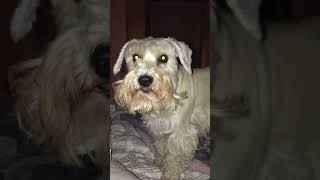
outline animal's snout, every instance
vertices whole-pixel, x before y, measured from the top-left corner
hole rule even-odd
[[[97,75],[104,78],[107,78],[108,76],[109,75],[107,70],[109,65],[108,66],[109,60],[109,51],[110,51],[108,46],[104,44],[101,44],[97,46],[92,53],[90,58],[91,64],[93,67]]]
[[[147,87],[151,85],[153,81],[153,77],[152,77],[148,75],[143,75],[141,76],[140,76],[138,80],[139,84],[143,87]]]

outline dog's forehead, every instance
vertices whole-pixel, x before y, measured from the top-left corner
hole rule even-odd
[[[164,53],[174,53],[174,49],[173,47],[167,40],[163,39],[144,39],[146,40],[142,40],[135,42],[133,42],[128,48],[127,55],[130,55],[136,53],[143,55],[148,52],[149,53],[155,54]]]

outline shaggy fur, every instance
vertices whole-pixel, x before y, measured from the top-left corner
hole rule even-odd
[[[105,32],[109,38],[110,32],[109,28],[110,22],[110,16],[108,12],[110,12],[109,5],[109,0],[67,0],[50,0],[51,4],[53,8],[53,13],[56,26],[57,33],[61,34],[70,29],[76,27],[88,27],[94,24],[105,24]],[[37,8],[38,8],[40,4],[40,0],[21,0],[13,15],[10,25],[10,31],[12,39],[16,42],[20,40],[29,33],[32,29],[33,24],[36,19]]]
[[[246,180],[257,179],[261,165],[264,160],[266,149],[268,145],[268,137],[271,123],[270,118],[270,89],[268,67],[268,59],[265,53],[261,39],[263,34],[260,30],[258,16],[260,0],[251,1],[227,0],[225,1],[212,1],[213,5],[210,9],[210,13],[211,17],[210,22],[213,48],[211,50],[211,57],[214,61],[214,85],[211,90],[214,97],[211,102],[222,103],[220,107],[226,107],[232,110],[239,111],[241,115],[245,112],[249,112],[246,116],[237,116],[233,113],[220,119],[215,127],[221,128],[214,131],[218,135],[215,139],[214,146],[214,153],[212,157],[212,165],[214,169],[211,174],[212,179],[235,180]],[[216,112],[220,116],[225,112],[217,109],[217,105],[213,104]],[[231,97],[240,95],[246,98],[231,98]]]
[[[140,113],[144,113],[152,111],[160,112],[165,111],[170,111],[174,109],[176,104],[174,98],[173,91],[170,78],[165,73],[165,71],[160,68],[154,68],[157,85],[155,82],[152,86],[151,91],[146,95],[143,91],[138,91],[139,87],[136,82],[134,85],[130,82],[136,81],[139,76],[136,71],[132,71],[127,74],[125,79],[118,82],[116,82],[120,84],[118,86],[114,86],[116,94],[115,99],[118,104],[126,108],[132,113],[138,112]]]
[[[41,58],[24,62],[9,69],[9,79],[12,91],[16,101],[16,109],[20,126],[29,136],[35,142],[45,146],[47,150],[59,152],[67,162],[75,164],[82,164],[79,160],[78,155],[94,152],[95,158],[102,166],[108,167],[109,162],[108,158],[109,154],[107,150],[108,119],[109,110],[106,85],[107,81],[107,77],[101,76],[96,71],[90,60],[97,47],[102,45],[107,47],[109,36],[109,16],[106,10],[109,3],[107,0],[79,1],[68,1],[52,0],[58,31],[58,35]],[[19,12],[16,12],[12,24],[16,24],[15,20],[19,18]]]
[[[149,38],[138,40],[133,40],[126,43],[122,49],[113,70],[115,74],[119,72],[124,58],[128,69],[128,73],[123,80],[114,83],[115,97],[118,104],[126,108],[133,113],[141,113],[144,123],[150,132],[154,139],[157,153],[155,163],[161,167],[163,172],[162,179],[178,179],[181,172],[185,169],[192,158],[193,158],[199,142],[198,137],[209,134],[210,124],[210,72],[209,68],[195,70],[191,72],[191,51],[185,43],[177,41],[171,38]],[[141,75],[148,75],[153,77],[153,83],[148,87],[143,87],[139,84],[138,80]],[[167,61],[163,62],[159,59],[163,55],[167,55]],[[133,55],[139,55],[138,59],[133,59]],[[179,59],[181,64],[177,63]]]

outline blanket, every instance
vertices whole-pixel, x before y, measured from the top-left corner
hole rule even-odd
[[[117,162],[140,179],[147,180],[151,180],[160,179],[161,173],[160,169],[153,164],[154,158],[154,148],[153,144],[152,139],[147,133],[137,118],[129,115],[113,115],[118,113],[119,109],[116,109],[115,105],[110,106],[110,111],[112,115],[111,136],[112,160]],[[186,171],[181,175],[180,179],[205,180],[210,179],[210,167],[206,158],[203,158],[203,154],[198,156],[204,160],[204,161],[195,160],[191,163]],[[200,154],[203,149],[199,149]],[[208,147],[207,143],[203,143]]]

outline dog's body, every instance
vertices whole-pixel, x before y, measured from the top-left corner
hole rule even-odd
[[[163,166],[164,176],[168,178],[176,179],[178,174],[183,170],[189,161],[194,158],[195,152],[199,143],[199,137],[208,135],[210,128],[210,118],[209,114],[210,110],[210,87],[208,86],[210,83],[209,68],[201,69],[194,70],[192,77],[186,72],[182,71],[178,78],[180,79],[176,90],[181,92],[187,90],[188,90],[187,99],[181,101],[182,105],[178,106],[176,110],[168,113],[152,113],[141,116],[145,121],[147,127],[154,138],[157,151],[157,156],[156,163],[161,166]]]
[[[215,46],[214,53],[218,53],[215,59],[217,71],[214,83],[214,96],[221,99],[236,94],[242,94],[248,98],[249,115],[240,118],[228,119],[223,120],[226,127],[232,131],[235,138],[231,141],[220,138],[216,139],[213,160],[214,171],[211,175],[216,179],[232,180],[265,179],[277,180],[282,179],[319,179],[319,151],[320,147],[317,141],[319,122],[315,117],[319,117],[317,108],[319,103],[318,93],[319,89],[317,76],[319,67],[319,63],[317,59],[320,55],[318,35],[319,29],[319,18],[315,17],[303,22],[287,22],[266,24],[266,37],[264,41],[254,37],[252,33],[245,28],[246,23],[241,23],[241,18],[228,10],[218,8],[214,13],[219,21],[214,23],[216,31],[214,42]],[[249,6],[259,6],[259,2],[239,1],[240,7],[230,7],[234,12],[234,8],[244,9]],[[261,69],[261,62],[267,62]],[[272,104],[272,108],[266,107]],[[264,71],[268,73],[260,73]]]
[[[120,69],[123,59],[125,59],[128,66],[128,73],[124,79],[115,83],[115,98],[118,104],[126,108],[133,113],[140,113],[145,124],[154,139],[157,153],[155,163],[161,167],[163,172],[162,179],[178,179],[181,172],[187,167],[188,163],[194,157],[199,141],[199,136],[205,136],[209,133],[210,127],[210,69],[208,68],[195,70],[191,73],[191,50],[183,43],[170,38],[148,38],[141,40],[134,40],[130,41],[124,46],[114,67],[114,73],[117,73]],[[141,78],[146,78],[148,77],[154,79],[150,84],[145,85]],[[166,58],[164,63],[158,57],[163,57],[163,54]],[[182,65],[179,65],[176,57],[180,60]],[[136,54],[140,57],[135,61]]]
[[[80,165],[79,155],[89,154],[91,156],[93,151],[99,165],[109,167],[108,156],[108,117],[109,113],[107,91],[107,73],[109,33],[109,15],[107,12],[108,0],[81,1],[66,1],[52,0],[57,25],[57,35],[53,41],[49,43],[48,49],[43,54],[43,56],[35,60],[29,60],[16,65],[9,69],[9,77],[10,85],[16,102],[16,109],[20,126],[34,142],[43,145],[48,149],[59,153],[69,163]],[[36,0],[31,2],[27,1],[22,1],[14,16],[11,26],[12,34],[14,40],[20,40],[30,29],[23,29],[21,22],[24,18],[31,17],[31,15],[26,16],[24,12],[35,13],[38,1]],[[28,5],[35,3],[30,10]],[[30,19],[27,19],[25,23],[29,23]]]
[[[320,93],[319,79],[320,57],[320,38],[319,34],[320,28],[320,17],[315,16],[293,21],[267,23],[267,38],[265,42],[268,56],[271,62],[272,98],[272,130],[270,134],[270,144],[261,179],[266,178],[278,180],[282,179],[286,180],[297,179],[320,179],[320,145],[319,140],[320,134],[318,128],[320,125],[319,119]]]
[[[265,105],[267,105],[266,98],[269,100],[270,96],[266,96],[269,92],[269,88],[260,88],[261,84],[265,83],[266,77],[261,75],[261,64],[266,61],[263,46],[261,42],[252,37],[236,18],[229,14],[223,12],[220,15],[219,30],[215,40],[216,45],[214,49],[215,53],[219,53],[215,61],[219,61],[216,66],[217,72],[212,90],[213,96],[219,100],[223,100],[234,95],[244,95],[247,100],[247,105],[249,108],[249,114],[244,116],[233,118],[226,118],[223,122],[227,130],[230,130],[234,139],[230,141],[220,138],[215,139],[215,147],[213,157],[213,178],[218,179],[232,180],[235,179],[247,179],[254,178],[257,167],[265,155],[264,153],[268,142],[268,138],[270,129],[271,119],[265,119],[270,112],[266,112]]]

